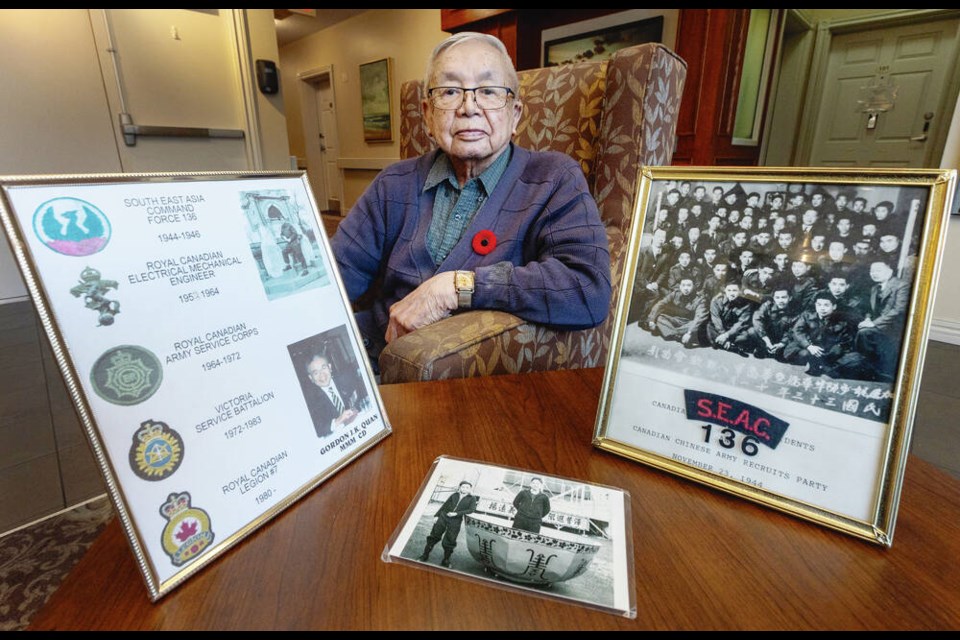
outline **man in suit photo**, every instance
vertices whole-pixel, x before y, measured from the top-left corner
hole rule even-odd
[[[318,437],[325,438],[341,427],[350,424],[360,412],[360,408],[367,395],[362,383],[352,377],[334,370],[330,357],[324,353],[317,353],[307,361],[306,368],[307,376],[311,384],[304,386],[305,399]]]

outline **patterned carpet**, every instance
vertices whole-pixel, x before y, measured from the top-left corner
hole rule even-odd
[[[36,612],[40,609],[96,538],[102,529],[114,516],[113,506],[105,495],[22,529],[16,530],[0,538],[0,631],[15,631],[25,629]]]

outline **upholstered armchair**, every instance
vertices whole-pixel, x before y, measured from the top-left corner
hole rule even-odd
[[[662,44],[645,44],[619,50],[608,60],[529,70],[519,73],[524,112],[515,139],[518,145],[535,150],[553,150],[568,154],[580,163],[608,234],[613,292],[609,314],[604,323],[592,329],[564,331],[528,323],[506,312],[487,310],[476,310],[457,314],[392,341],[380,356],[381,382],[386,383],[604,366],[620,293],[624,251],[629,243],[640,165],[670,165],[674,148],[676,124],[686,72],[686,63]],[[401,84],[400,156],[406,158],[420,155],[434,148],[423,123],[421,108],[422,82],[416,79]]]

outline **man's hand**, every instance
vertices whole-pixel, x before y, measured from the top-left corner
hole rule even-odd
[[[816,357],[822,357],[825,352],[823,348],[817,345],[809,345],[807,348],[808,352],[812,355]]]
[[[356,410],[351,408],[347,408],[335,419],[335,423],[339,426],[347,425],[351,423],[358,414]]]
[[[454,271],[449,271],[437,274],[424,282],[408,295],[390,307],[390,317],[385,337],[387,343],[412,331],[435,322],[446,317],[459,306],[454,283]]]

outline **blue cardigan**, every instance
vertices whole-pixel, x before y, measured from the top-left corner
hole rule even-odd
[[[439,266],[435,265],[425,243],[432,216],[434,193],[421,191],[438,151],[392,164],[375,178],[339,226],[330,243],[349,299],[356,300],[383,274],[382,296],[374,302],[374,317],[379,327],[385,332],[391,306],[436,273],[454,270],[475,271],[474,309],[504,310],[530,322],[566,329],[588,328],[601,324],[608,313],[611,293],[609,252],[606,233],[580,167],[572,158],[557,152],[534,152],[514,146],[511,162],[491,195],[481,206],[459,242]],[[472,249],[473,237],[483,229],[495,233],[496,248],[485,256]]]

